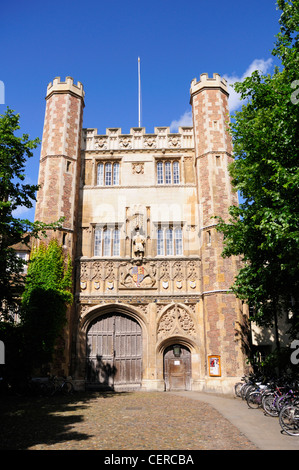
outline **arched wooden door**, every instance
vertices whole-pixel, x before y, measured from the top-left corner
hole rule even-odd
[[[142,333],[141,328],[137,321],[130,317],[120,313],[111,313],[99,317],[93,321],[89,327],[87,334],[87,369],[86,382],[87,388],[112,389],[135,389],[139,388],[141,384],[142,366]]]
[[[191,390],[191,355],[190,350],[186,347],[182,345],[175,344],[170,346],[165,350],[164,355],[164,373],[165,387],[167,391],[174,390]]]

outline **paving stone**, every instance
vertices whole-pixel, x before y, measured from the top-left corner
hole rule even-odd
[[[144,392],[124,393],[94,393],[76,394],[72,397],[58,397],[31,399],[12,397],[1,400],[0,409],[1,414],[0,449],[59,450],[252,450],[257,449],[253,443],[215,409],[209,404],[166,393],[156,392]]]

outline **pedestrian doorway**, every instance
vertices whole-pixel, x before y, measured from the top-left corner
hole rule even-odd
[[[165,387],[166,391],[175,390],[191,390],[191,353],[189,349],[185,346],[179,344],[175,344],[166,348],[164,355],[164,373]]]
[[[142,371],[142,332],[139,323],[134,319],[126,315],[119,313],[112,313],[103,315],[95,319],[91,324],[87,332],[87,351],[86,386],[91,389],[126,390],[137,389],[141,387]]]

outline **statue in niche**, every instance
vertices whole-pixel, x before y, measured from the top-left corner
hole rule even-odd
[[[136,230],[136,234],[133,238],[133,249],[134,257],[138,259],[142,259],[144,256],[145,249],[145,245],[146,241],[144,236],[140,234],[139,227],[137,226],[135,230]]]

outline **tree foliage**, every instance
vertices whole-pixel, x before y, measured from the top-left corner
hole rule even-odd
[[[72,279],[72,267],[70,257],[65,258],[62,247],[58,243],[56,239],[51,239],[48,245],[41,243],[39,247],[33,250],[28,268],[28,273],[26,277],[25,287],[22,299],[21,322],[24,332],[24,336],[26,340],[26,354],[30,363],[36,367],[40,366],[51,361],[57,339],[61,333],[66,322],[66,318],[67,306],[72,303],[73,298],[71,293]]]
[[[282,68],[276,67],[273,74],[263,75],[257,71],[240,83],[236,83],[234,87],[246,101],[241,110],[236,113],[230,125],[230,129],[233,139],[235,159],[230,168],[233,186],[240,192],[244,201],[237,207],[230,207],[230,220],[227,224],[220,218],[218,230],[224,233],[224,246],[223,256],[241,255],[244,262],[232,287],[237,296],[254,307],[254,320],[261,325],[270,325],[277,314],[291,310],[293,315],[293,334],[299,331],[298,295],[299,289],[298,263],[299,257],[299,180],[298,159],[299,125],[299,83],[298,79],[299,61],[299,0],[278,0],[278,6],[282,12],[280,19],[280,29],[272,54],[280,59]]]
[[[17,257],[16,253],[12,246],[21,242],[28,244],[30,237],[38,237],[44,234],[47,228],[57,229],[61,224],[62,220],[48,225],[38,221],[32,222],[27,219],[22,219],[15,216],[14,212],[18,207],[32,208],[38,186],[25,183],[25,169],[26,161],[33,156],[33,151],[39,144],[39,139],[30,140],[27,134],[20,136],[16,135],[20,128],[19,123],[19,115],[8,108],[5,114],[0,115],[0,306],[2,317],[8,319],[12,313],[17,312],[19,307],[19,295],[23,280],[23,261]]]

